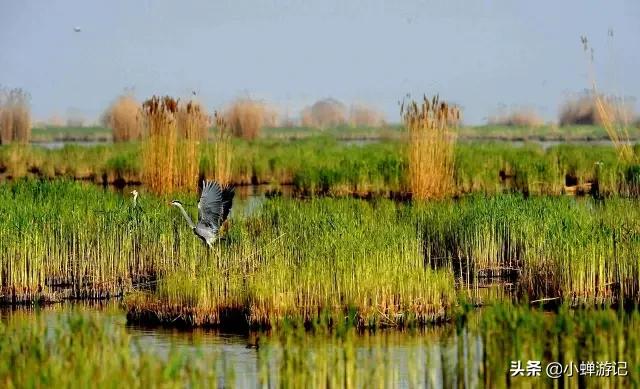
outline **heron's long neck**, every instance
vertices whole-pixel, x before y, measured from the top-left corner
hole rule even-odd
[[[191,229],[195,228],[195,226],[192,220],[188,214],[182,206],[183,205],[177,204],[176,205],[179,209],[189,225]]]
[[[136,207],[137,205],[137,199],[138,195],[136,193],[133,198],[133,206]]]

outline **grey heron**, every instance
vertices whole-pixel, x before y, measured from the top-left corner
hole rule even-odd
[[[134,190],[130,192],[133,196],[133,207],[135,208],[137,205],[137,200],[139,195],[138,191],[134,189]]]
[[[220,184],[214,181],[204,181],[202,191],[198,205],[199,214],[197,224],[194,224],[192,220],[184,208],[181,202],[177,200],[173,200],[171,204],[178,207],[189,226],[198,237],[210,247],[216,240],[221,227],[227,218],[231,209],[235,191],[233,187],[227,186],[222,187]]]

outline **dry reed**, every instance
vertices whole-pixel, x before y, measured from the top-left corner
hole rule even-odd
[[[629,121],[629,118],[633,116],[633,112],[631,108],[613,97],[604,95],[593,90],[587,93],[567,99],[560,108],[559,123],[561,126],[572,125],[600,125],[604,126],[606,121],[615,124],[623,124]]]
[[[13,142],[28,143],[31,135],[31,119],[29,103],[30,96],[22,89],[16,88],[9,90],[0,90],[0,144],[5,144]]]
[[[264,126],[268,128],[273,128],[281,126],[282,122],[278,110],[275,106],[271,105],[265,105],[264,120]]]
[[[409,176],[410,190],[414,199],[420,200],[446,197],[454,192],[454,166],[455,134],[453,130],[460,121],[460,111],[457,107],[440,100],[437,95],[430,100],[425,96],[420,104],[415,101],[401,105],[401,116],[409,134]]]
[[[156,193],[168,193],[174,191],[174,177],[176,154],[177,131],[176,116],[178,109],[178,101],[168,96],[162,98],[154,96],[143,103],[142,108],[143,125],[145,126],[146,138],[143,144],[143,155],[142,174],[144,182],[150,190]]]
[[[110,106],[105,113],[102,119],[103,124],[108,128],[112,129],[114,142],[121,142],[135,140],[140,140],[142,136],[142,127],[139,116],[140,112],[140,105],[133,96],[127,95],[122,95],[115,100]]]
[[[496,125],[520,127],[531,127],[533,128],[542,126],[544,122],[537,112],[528,108],[518,108],[505,112],[501,112],[488,118],[488,125]]]
[[[359,104],[353,104],[350,109],[349,121],[351,126],[358,127],[382,127],[385,123],[384,114],[371,107],[365,105]]]
[[[224,112],[224,120],[234,136],[249,140],[257,138],[266,122],[266,119],[269,115],[267,108],[263,102],[250,99],[238,99],[231,104]]]
[[[229,126],[223,116],[216,112],[214,115],[216,128],[217,130],[215,141],[215,158],[214,175],[213,179],[223,185],[226,185],[232,183],[232,173],[231,169],[232,157],[232,147]]]
[[[588,61],[589,67],[589,76],[591,83],[591,93],[584,98],[590,98],[591,106],[598,124],[602,125],[605,129],[618,154],[619,159],[626,162],[632,162],[635,158],[629,135],[628,127],[630,119],[634,116],[632,108],[621,99],[613,97],[607,97],[598,91],[595,74],[594,65],[594,50],[590,47],[586,37],[582,35],[581,40],[583,45],[583,49]],[[611,30],[608,37],[613,38]]]
[[[301,124],[306,127],[321,128],[321,129],[343,125],[347,123],[347,111],[344,104],[332,98],[328,98],[323,100],[318,101],[311,106],[304,109],[301,113]]]
[[[177,136],[176,165],[174,172],[174,184],[176,188],[189,191],[195,191],[197,187],[199,171],[199,143],[206,138],[208,129],[208,117],[203,107],[197,102],[191,101],[184,105],[179,105],[178,109],[176,113],[178,137]]]

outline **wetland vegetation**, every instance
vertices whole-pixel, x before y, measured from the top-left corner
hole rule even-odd
[[[408,193],[409,181],[405,174],[408,163],[407,144],[401,140],[358,144],[346,144],[327,136],[287,142],[265,139],[252,141],[232,140],[234,158],[229,167],[229,181],[237,185],[262,184],[288,185],[301,195],[320,194],[369,196],[373,195],[396,196]],[[599,195],[633,195],[638,193],[640,180],[640,164],[618,160],[614,147],[602,145],[578,144],[561,144],[546,148],[534,143],[517,146],[502,142],[470,143],[458,142],[455,151],[453,169],[454,193],[463,194],[472,192],[497,193],[506,191],[532,194],[595,193]],[[143,181],[142,145],[136,143],[86,146],[68,145],[60,149],[49,150],[34,146],[14,145],[0,147],[0,176],[13,179],[26,177],[75,179],[114,185],[139,184]],[[214,177],[217,167],[215,146],[204,142],[199,147],[199,164],[197,168],[199,176]]]
[[[36,145],[16,144],[0,147],[0,171],[5,179],[0,186],[0,302],[15,307],[1,315],[0,332],[13,343],[1,346],[2,359],[13,363],[0,369],[0,381],[11,387],[19,383],[77,386],[90,382],[100,385],[229,386],[391,386],[400,382],[409,386],[540,386],[547,381],[509,375],[512,361],[577,364],[587,361],[624,361],[628,375],[607,381],[605,388],[636,383],[639,371],[637,306],[640,302],[640,179],[636,157],[622,160],[613,146],[585,144],[512,144],[494,141],[448,144],[447,135],[426,145],[440,143],[452,162],[439,172],[452,180],[438,191],[416,163],[422,147],[401,132],[382,140],[351,143],[339,140],[332,132],[305,137],[268,134],[249,140],[225,137],[222,132],[202,135],[197,119],[184,123],[155,139],[99,145],[71,145],[49,150]],[[206,250],[167,203],[178,197],[192,213],[197,206],[193,181],[204,176],[239,185],[268,184],[267,194],[240,198],[235,204],[222,241],[213,250]],[[116,301],[115,309],[82,309],[67,302]],[[565,387],[592,386],[597,382],[579,375],[561,378]],[[200,327],[205,341],[177,341],[195,329]],[[141,194],[135,206],[129,193],[115,188],[134,184]],[[158,327],[185,330],[164,341]],[[233,353],[216,342],[233,332]],[[64,380],[63,366],[80,372],[73,382]],[[427,201],[419,201],[415,187],[424,184]],[[28,373],[29,365],[42,366],[37,375]],[[163,121],[162,114],[149,112],[150,120]],[[44,306],[44,311],[16,307]],[[195,180],[180,178],[182,170]]]
[[[623,372],[604,385],[614,387],[636,382],[640,366],[637,335],[640,294],[640,176],[639,149],[618,140],[610,145],[560,144],[548,147],[534,143],[478,142],[464,143],[464,129],[457,129],[459,109],[435,98],[403,106],[404,127],[384,130],[351,129],[355,143],[335,128],[301,136],[293,130],[266,131],[243,115],[267,109],[254,101],[240,101],[226,113],[214,115],[215,130],[207,130],[209,118],[198,103],[153,97],[136,110],[134,101],[124,99],[124,110],[142,115],[126,122],[109,117],[118,142],[98,145],[68,145],[53,150],[21,142],[0,147],[0,303],[12,307],[1,315],[0,334],[16,343],[1,345],[2,360],[14,361],[16,368],[0,367],[0,380],[6,384],[82,386],[92,381],[99,385],[232,386],[394,386],[539,386],[547,381],[511,375],[515,362],[561,363],[565,369],[582,369],[588,361],[624,363]],[[191,213],[196,207],[197,182],[205,178],[240,186],[269,185],[267,193],[237,200],[220,242],[209,249],[193,236],[169,201],[178,198]],[[235,364],[223,347],[193,345],[156,352],[139,345],[149,327],[218,333],[232,333],[245,350],[243,365]],[[582,374],[560,378],[564,387],[593,386]],[[89,301],[116,301],[115,309],[81,309],[79,303]],[[74,383],[61,376],[63,365],[80,371]],[[141,195],[135,200],[120,188],[134,184]],[[151,330],[151,346],[160,341],[158,330]],[[27,374],[28,365],[42,366],[38,374]],[[114,351],[113,358],[98,349],[102,345]]]

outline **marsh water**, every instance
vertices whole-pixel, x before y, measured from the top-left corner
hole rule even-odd
[[[222,332],[210,329],[175,329],[159,327],[142,327],[128,324],[121,303],[113,300],[101,303],[65,303],[41,307],[3,308],[0,312],[0,320],[7,321],[17,316],[23,321],[42,320],[52,326],[66,316],[81,314],[91,316],[106,327],[125,330],[130,337],[132,355],[141,349],[167,359],[171,353],[180,353],[195,357],[214,357],[211,369],[215,369],[220,386],[250,387],[279,386],[296,381],[291,375],[312,374],[316,370],[331,374],[343,374],[366,386],[382,384],[387,387],[433,387],[437,388],[513,386],[540,387],[555,384],[543,368],[550,362],[558,361],[564,365],[576,363],[576,372],[581,361],[624,361],[626,375],[618,377],[583,377],[562,377],[564,384],[583,387],[628,387],[638,380],[638,352],[635,341],[640,324],[627,313],[614,314],[609,311],[597,311],[595,320],[589,316],[533,310],[512,317],[515,322],[501,328],[497,320],[505,311],[488,307],[473,310],[465,319],[436,324],[420,329],[385,329],[374,331],[354,331],[340,335],[324,332],[320,334],[307,332],[284,339],[277,330],[269,332]],[[543,370],[539,376],[511,376],[512,364],[517,362],[542,361]],[[573,321],[568,331],[536,322],[541,317],[546,323]],[[610,323],[585,335],[582,328],[602,325]],[[580,341],[593,336],[598,338],[591,342]],[[604,314],[608,318],[604,321],[596,319]],[[514,330],[505,330],[510,326],[521,327]],[[566,348],[558,353],[559,343]]]
[[[463,143],[489,143],[508,144],[513,146],[520,147],[531,144],[538,145],[544,150],[563,144],[578,145],[603,146],[612,146],[611,140],[605,139],[577,140],[547,140],[533,139],[525,141],[521,140],[494,140],[472,139],[459,139]],[[50,150],[56,150],[61,149],[66,145],[71,145],[89,147],[103,145],[109,145],[114,144],[110,141],[106,141],[97,140],[93,141],[61,141],[33,142],[32,145],[40,147]],[[344,139],[338,140],[339,143],[346,146],[359,147],[382,142],[387,140],[380,138],[364,138],[362,139]]]
[[[323,337],[310,335],[295,345],[284,345],[276,341],[271,342],[270,337],[277,338],[274,334],[253,332],[249,333],[228,333],[204,329],[183,330],[158,327],[143,327],[127,324],[124,312],[116,301],[103,304],[68,303],[38,308],[23,308],[5,309],[1,311],[2,320],[8,320],[15,314],[35,320],[39,317],[52,324],[65,315],[78,312],[100,318],[104,325],[124,327],[135,345],[162,357],[166,358],[170,352],[180,352],[194,355],[211,354],[216,356],[216,366],[212,366],[224,380],[226,375],[233,376],[234,385],[240,387],[255,387],[260,386],[261,370],[268,369],[267,380],[274,384],[279,383],[279,372],[282,367],[282,354],[287,347],[301,347],[311,360],[326,352],[337,355],[350,351],[355,353],[354,361],[363,369],[374,369],[380,364],[393,371],[394,386],[407,387],[412,383],[418,382],[422,386],[444,387],[457,386],[458,380],[466,387],[475,387],[479,384],[483,347],[482,337],[475,331],[471,331],[465,326],[458,330],[451,323],[437,326],[423,331],[403,332],[391,329],[356,335],[344,343],[337,343],[327,335],[327,345],[323,341]],[[262,339],[262,349],[255,347],[257,339]]]

